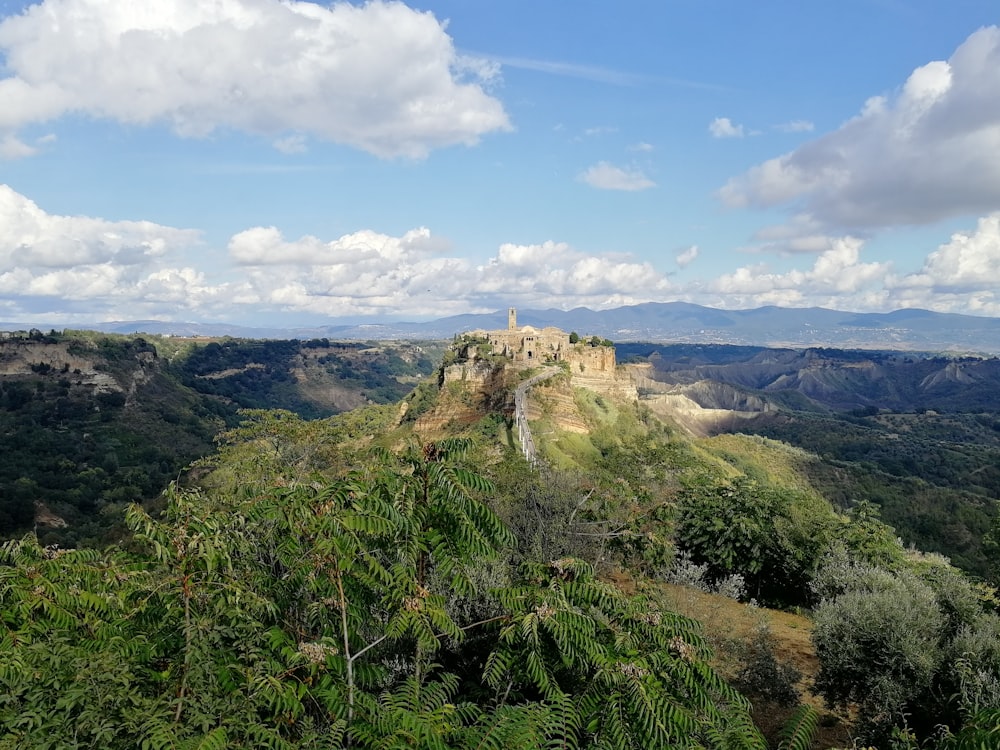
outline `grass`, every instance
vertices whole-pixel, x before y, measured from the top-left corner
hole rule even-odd
[[[734,679],[743,665],[743,657],[762,626],[766,626],[774,639],[776,659],[793,667],[803,676],[796,685],[803,702],[811,704],[820,714],[820,728],[814,749],[826,750],[851,746],[850,732],[852,724],[851,715],[827,709],[821,698],[810,691],[819,667],[819,662],[811,639],[812,621],[802,614],[751,606],[716,594],[706,593],[692,587],[658,583],[657,593],[672,610],[700,622],[703,634],[715,652],[713,666],[728,679]],[[753,709],[754,720],[772,743],[779,729],[795,709],[757,701]]]

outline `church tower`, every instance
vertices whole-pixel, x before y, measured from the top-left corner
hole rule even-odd
[[[508,330],[513,331],[517,330],[516,313],[516,308],[510,307],[508,311]]]

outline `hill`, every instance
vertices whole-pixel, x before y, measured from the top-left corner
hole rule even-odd
[[[434,376],[423,379],[401,403],[371,404],[321,419],[304,419],[287,410],[249,409],[153,508],[130,504],[124,521],[129,543],[93,551],[41,546],[32,534],[0,546],[0,603],[8,657],[0,667],[0,748],[76,743],[106,746],[440,747],[727,748],[898,746],[956,750],[988,733],[1000,695],[1000,629],[996,589],[975,584],[942,558],[905,548],[871,503],[853,500],[846,512],[829,501],[815,469],[825,459],[785,443],[746,434],[693,435],[688,424],[652,409],[658,394],[639,390],[602,342],[568,341],[541,357],[529,329],[523,359],[478,337],[459,337]],[[141,399],[142,381],[174,367],[142,340],[96,342],[120,354],[105,362],[126,400]],[[265,371],[292,349],[251,344],[252,358],[220,344],[211,361],[189,357],[192,384]],[[54,358],[27,369],[45,378],[57,362]],[[249,392],[238,378],[226,399]],[[287,397],[278,376],[269,393]],[[812,413],[837,418],[818,403]]]
[[[5,537],[35,527],[45,542],[69,545],[104,543],[121,533],[121,514],[128,503],[152,501],[195,460],[214,451],[216,434],[239,423],[241,409],[271,408],[292,410],[312,417],[329,416],[367,403],[396,402],[432,369],[441,349],[439,344],[357,343],[181,340],[104,335],[86,332],[42,333],[38,330],[0,339],[0,424],[5,446],[0,466],[0,529]]]
[[[846,510],[861,501],[873,501],[908,544],[947,555],[968,571],[988,576],[991,564],[981,542],[997,516],[996,500],[1000,487],[1000,360],[993,358],[950,358],[918,352],[764,349],[755,347],[626,345],[618,349],[633,361],[632,369],[650,408],[675,419],[699,436],[738,432],[770,437],[807,450],[812,458],[801,463],[814,485],[835,505]]]

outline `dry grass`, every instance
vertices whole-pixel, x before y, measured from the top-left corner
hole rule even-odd
[[[803,615],[747,605],[722,596],[702,592],[691,587],[663,584],[657,587],[670,609],[701,622],[703,633],[715,651],[714,667],[729,679],[734,678],[743,666],[741,659],[765,623],[774,639],[776,659],[795,668],[803,676],[796,686],[802,696],[802,700],[814,706],[821,715],[819,735],[814,750],[850,747],[850,717],[844,713],[828,710],[821,699],[810,691],[819,667],[817,656],[811,640],[812,621]],[[753,713],[755,721],[771,742],[793,709],[771,704],[755,704]]]

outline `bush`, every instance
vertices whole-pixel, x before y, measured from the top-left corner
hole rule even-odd
[[[816,679],[817,690],[831,705],[859,704],[863,718],[873,733],[880,734],[897,722],[932,689],[942,659],[941,642],[946,630],[946,620],[930,587],[909,573],[897,574],[873,567],[854,565],[840,569],[835,576],[844,590],[833,598],[822,601],[815,611],[813,636],[821,666]],[[834,584],[821,574],[822,585],[832,589]]]
[[[1000,616],[986,612],[975,586],[939,556],[920,556],[895,572],[857,559],[841,547],[827,555],[811,587],[822,600],[815,612],[814,639],[822,666],[815,685],[828,702],[836,704],[859,703],[861,721],[875,740],[904,725],[905,716],[918,737],[927,738],[944,727],[958,730],[978,712],[1000,704]]]
[[[808,496],[772,489],[744,479],[714,486],[689,488],[679,496],[676,541],[679,550],[689,553],[695,563],[708,565],[708,578],[718,580],[735,573],[744,576],[749,594],[763,601],[784,604],[802,604],[809,599],[808,583],[820,554],[826,544],[835,517],[829,507]]]
[[[800,701],[800,694],[795,686],[802,676],[800,672],[792,666],[778,661],[775,654],[776,640],[765,622],[758,629],[753,641],[747,646],[747,651],[742,660],[743,666],[735,681],[735,687],[742,693],[752,698],[759,698],[774,704],[787,707],[795,706]]]

